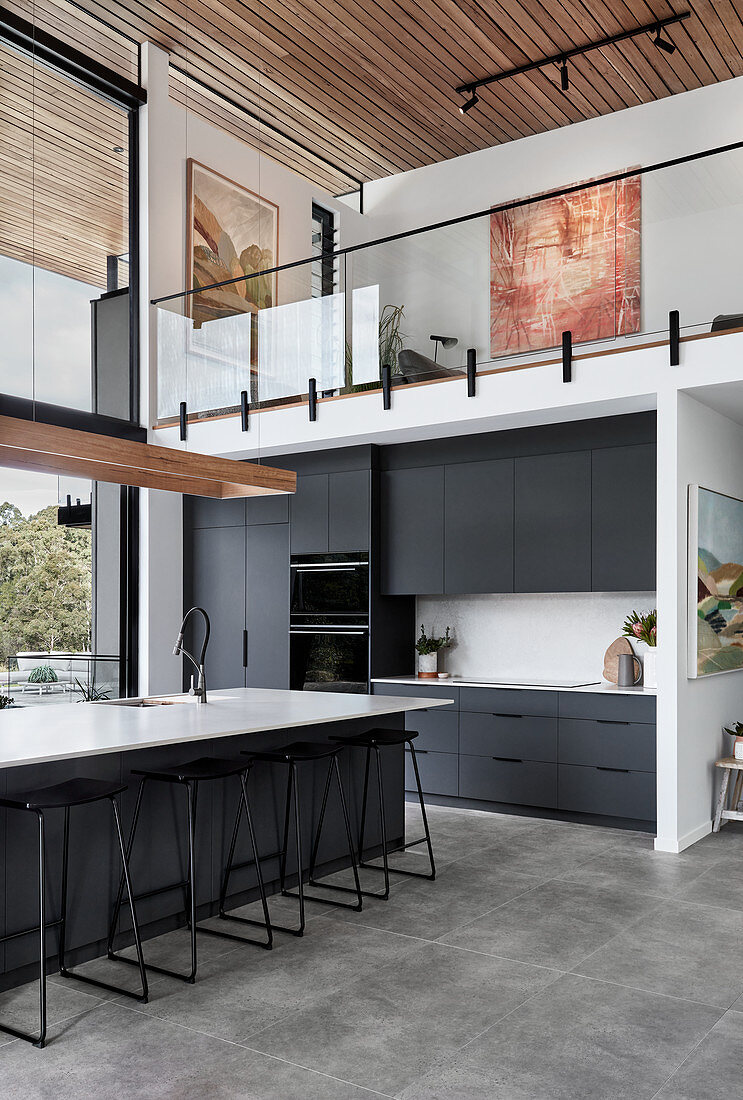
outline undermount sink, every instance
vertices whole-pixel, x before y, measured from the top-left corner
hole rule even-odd
[[[190,698],[178,698],[180,699],[154,697],[150,698],[128,698],[98,701],[106,704],[139,708],[148,707],[165,706],[181,704],[186,704],[196,701]]]

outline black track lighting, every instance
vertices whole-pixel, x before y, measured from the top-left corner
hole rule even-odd
[[[567,62],[564,58],[562,61],[560,73],[561,81],[561,89],[564,94],[569,90],[569,75],[567,66]]]
[[[465,114],[479,103],[479,98],[476,93],[473,93],[470,99],[469,99],[463,104],[459,108],[460,113],[464,115]]]
[[[655,37],[653,41],[655,46],[661,49],[665,52],[670,55],[674,53],[677,47],[671,42],[661,36],[661,26],[659,23],[655,29]]]

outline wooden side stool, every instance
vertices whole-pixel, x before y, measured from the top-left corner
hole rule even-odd
[[[719,832],[723,821],[730,820],[743,820],[743,812],[739,811],[738,807],[743,795],[743,760],[739,760],[733,757],[727,757],[716,761],[715,766],[724,769],[724,772],[713,825],[713,833]],[[730,784],[730,779],[733,772],[735,776],[732,790],[731,809],[726,808],[726,802]]]

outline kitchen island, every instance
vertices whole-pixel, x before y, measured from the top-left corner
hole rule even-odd
[[[440,706],[438,699],[253,689],[231,689],[212,692],[204,705],[185,695],[141,701],[121,700],[7,709],[0,716],[0,794],[9,794],[83,776],[128,784],[121,802],[125,829],[131,820],[138,779],[132,771],[185,761],[203,755],[238,757],[242,750],[277,748],[296,739],[326,740],[336,733],[360,732],[374,727],[401,728],[406,712]],[[120,868],[106,804],[93,804],[74,815],[71,826],[69,952],[72,964],[103,954]],[[185,791],[161,784],[147,792],[130,866],[137,895],[184,879],[186,864]],[[215,914],[224,862],[237,805],[239,782],[234,779],[204,784],[200,792],[196,828],[196,867],[198,920]],[[0,914],[0,927],[5,934],[35,923],[37,911],[36,825],[32,815],[0,811],[0,839],[5,851],[1,886],[5,902]],[[250,795],[267,892],[278,890],[278,860],[286,783],[285,770],[258,763],[250,775]],[[404,756],[402,748],[384,754],[388,837],[393,848],[404,838]],[[137,912],[145,939],[185,923],[183,891],[175,890],[140,901]],[[8,942],[0,954],[0,970],[5,987],[31,978],[38,945],[34,936]],[[319,856],[318,875],[344,867],[348,860],[339,805],[329,805]],[[59,909],[62,832],[62,814],[47,814],[48,899],[53,916]],[[353,827],[359,820],[364,753],[345,752],[341,764]],[[321,766],[303,788],[305,844],[318,811],[325,772]],[[257,897],[254,867],[234,872],[229,908],[243,904]],[[367,858],[380,852],[377,820],[369,821]],[[243,834],[236,861],[249,859],[249,844]],[[56,955],[56,936],[50,935],[50,957]]]

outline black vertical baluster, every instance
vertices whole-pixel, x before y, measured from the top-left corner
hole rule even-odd
[[[570,330],[562,332],[562,356],[563,382],[568,383],[572,381],[572,335]]]
[[[382,366],[381,373],[383,397],[383,409],[388,411],[391,407],[391,370],[390,366],[386,364]]]
[[[316,421],[317,417],[317,386],[315,378],[310,378],[308,384],[308,394],[309,420],[312,422]]]
[[[467,396],[472,397],[476,396],[477,353],[475,348],[471,348],[467,350]]]
[[[187,435],[187,402],[181,401],[179,408],[180,432],[180,441],[186,441]]]
[[[678,310],[673,310],[669,312],[669,340],[670,362],[671,366],[680,366],[680,318]]]
[[[249,428],[249,410],[248,393],[246,389],[241,392],[241,399],[240,403],[241,411],[241,429],[243,432],[247,432]]]

